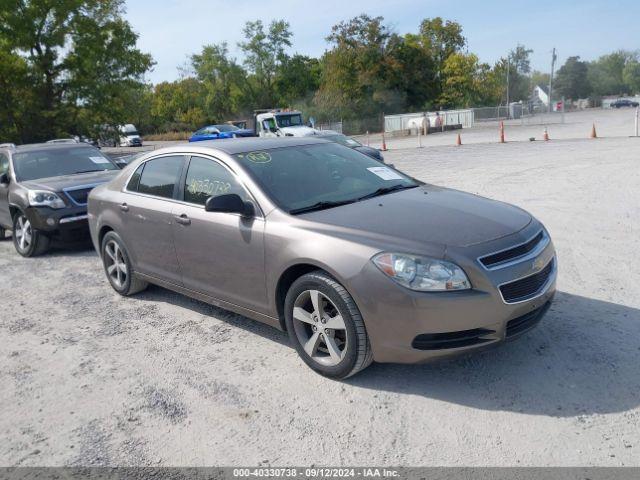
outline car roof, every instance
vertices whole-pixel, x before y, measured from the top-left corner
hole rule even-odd
[[[187,149],[204,148],[222,151],[228,154],[233,154],[242,153],[260,150],[266,150],[285,147],[300,146],[327,143],[331,143],[324,139],[320,136],[316,137],[286,137],[264,138],[255,137],[228,139],[212,140],[197,142],[197,146],[192,143],[176,145],[168,148],[171,149]]]

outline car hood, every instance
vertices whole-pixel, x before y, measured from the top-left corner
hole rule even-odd
[[[21,182],[21,185],[29,189],[36,189],[56,192],[60,192],[64,189],[69,188],[85,186],[101,184],[109,181],[122,171],[118,169],[98,172],[92,172],[80,174],[61,176],[45,178]]]
[[[318,130],[305,126],[297,126],[295,127],[283,127],[279,129],[284,135],[289,135],[297,137],[301,137],[317,135],[320,134]]]
[[[530,214],[515,206],[463,192],[431,185],[425,185],[417,188],[401,191],[338,207],[300,215],[299,217],[324,225],[317,229],[326,232],[334,228],[344,233],[349,232],[355,237],[370,236],[378,241],[382,238],[388,238],[391,245],[399,240],[442,247],[465,247],[493,240],[518,232],[528,225],[532,219]]]

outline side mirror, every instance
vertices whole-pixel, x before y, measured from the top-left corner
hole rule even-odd
[[[227,194],[208,198],[205,204],[205,211],[212,212],[238,213],[244,217],[247,218],[255,216],[255,208],[252,202],[242,200],[240,196],[236,194]]]
[[[10,182],[9,177],[7,172],[0,174],[0,184],[4,185],[8,185]]]

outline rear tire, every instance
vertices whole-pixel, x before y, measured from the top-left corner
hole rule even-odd
[[[13,242],[16,250],[22,257],[32,257],[44,254],[48,250],[50,243],[50,238],[43,232],[34,228],[24,213],[18,211],[13,218]]]
[[[6,232],[4,228],[2,227],[0,227],[0,241],[5,239],[6,237]]]
[[[287,293],[285,301],[285,322],[290,339],[299,355],[310,368],[327,377],[337,379],[345,379],[361,371],[372,363],[373,355],[362,317],[353,299],[343,286],[325,272],[318,270],[302,276],[294,282]]]
[[[148,287],[148,283],[138,278],[135,274],[127,251],[119,235],[113,231],[109,231],[104,237],[101,246],[101,254],[104,270],[111,285],[114,290],[121,295],[128,296],[138,293]]]

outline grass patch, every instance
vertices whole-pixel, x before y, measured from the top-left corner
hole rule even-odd
[[[153,141],[177,141],[188,140],[192,134],[192,132],[168,132],[164,133],[160,133],[154,134],[144,135],[144,140]]]

